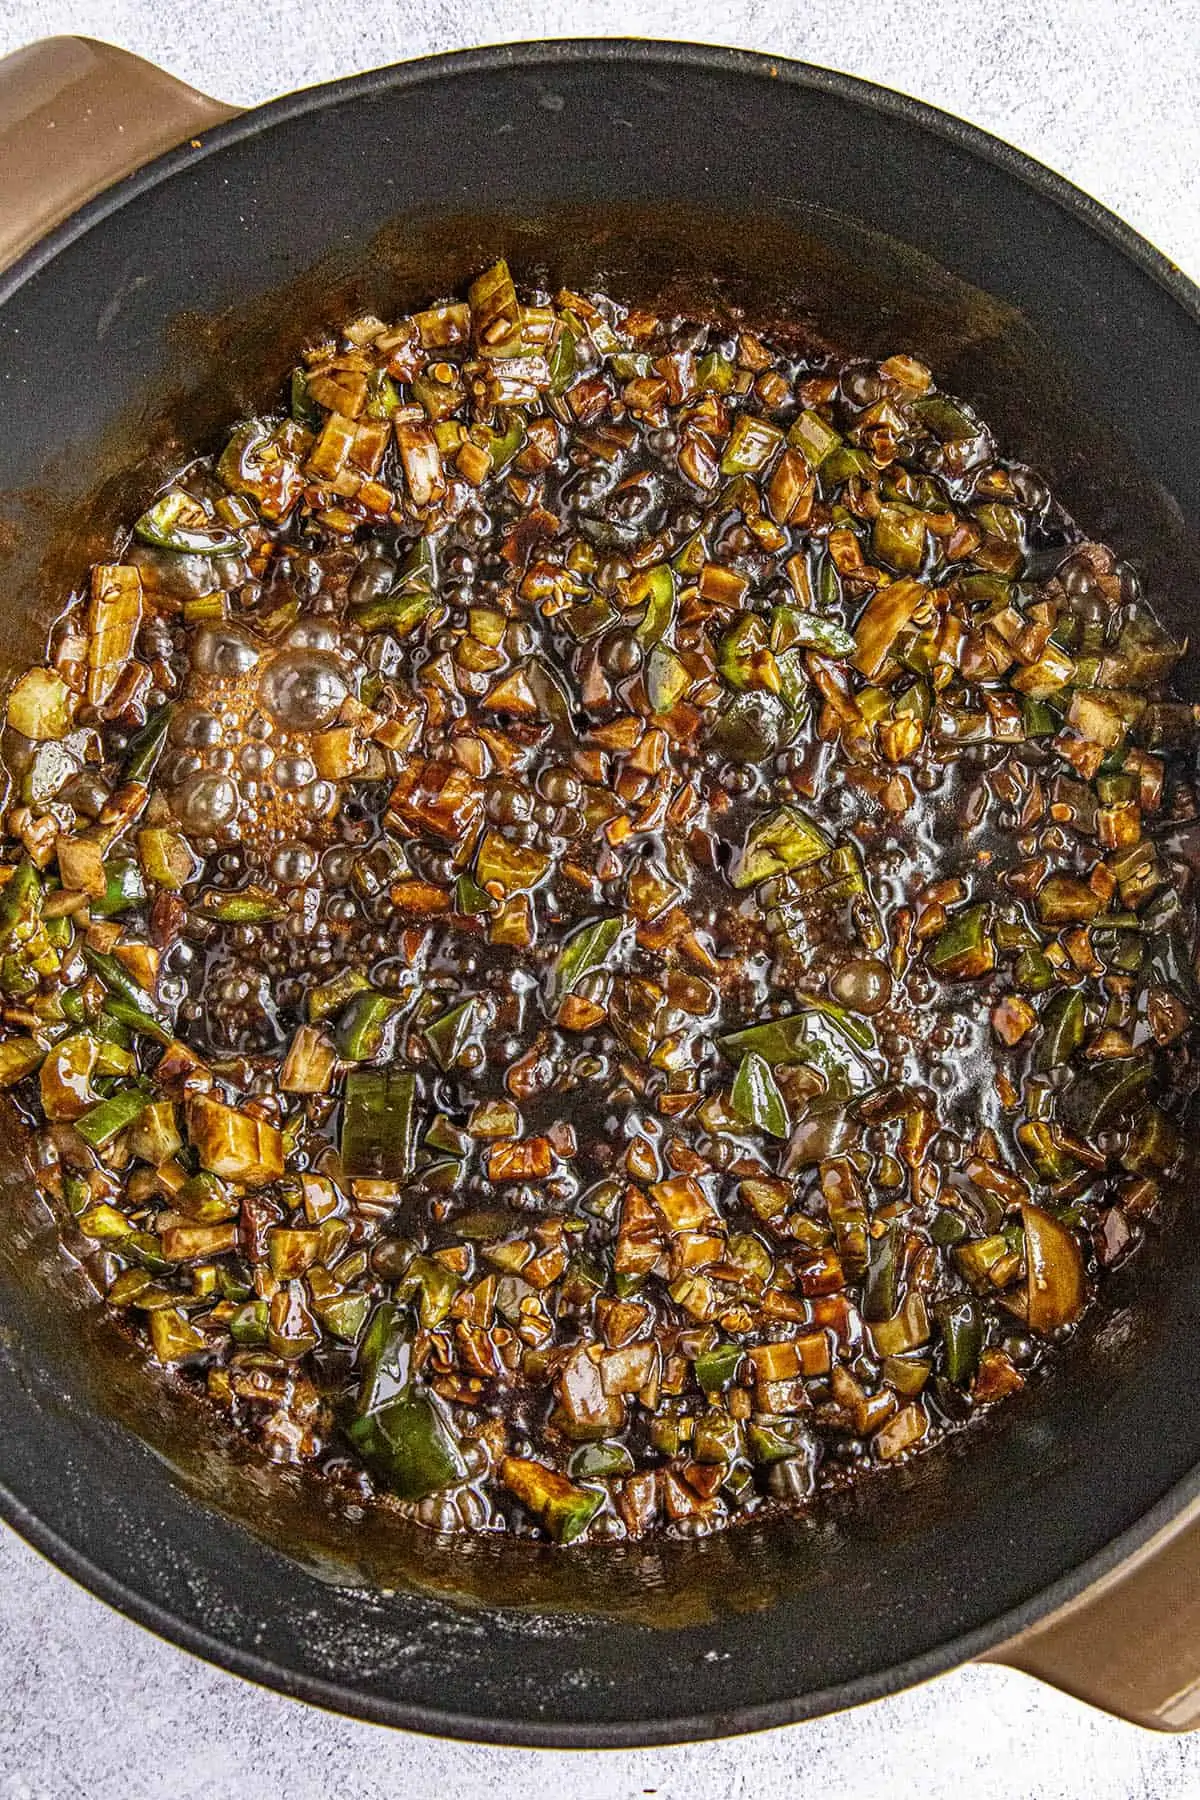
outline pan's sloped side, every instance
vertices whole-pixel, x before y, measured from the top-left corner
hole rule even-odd
[[[1004,437],[1062,487],[1084,523],[1141,558],[1176,619],[1187,613],[1199,574],[1200,420],[1186,402],[1200,369],[1196,306],[1186,284],[1073,191],[963,127],[844,78],[729,52],[604,42],[512,48],[413,65],[305,94],[229,123],[94,201],[0,280],[0,606],[5,658],[32,652],[45,614],[169,462],[265,401],[305,336],[361,307],[389,313],[451,290],[484,261],[506,252],[521,279],[599,283],[643,301],[702,288],[713,308],[795,318],[842,349],[915,351],[994,419]],[[183,1401],[125,1359],[56,1280],[53,1236],[10,1145],[0,1238],[0,1494],[7,1516],[55,1559],[137,1618],[237,1671],[346,1712],[429,1730],[508,1741],[579,1744],[655,1742],[752,1728],[863,1700],[975,1653],[1057,1604],[1167,1518],[1191,1494],[1200,1430],[1200,1387],[1178,1379],[1200,1331],[1200,1242],[1179,1228],[1113,1288],[1111,1310],[1072,1346],[1052,1381],[1010,1404],[974,1457],[957,1444],[904,1470],[876,1501],[836,1520],[627,1552],[621,1561],[436,1546],[339,1513],[221,1442]],[[303,1562],[284,1557],[264,1539],[304,1546]]]

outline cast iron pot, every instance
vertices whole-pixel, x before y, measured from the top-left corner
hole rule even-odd
[[[1200,569],[1200,294],[1147,245],[1077,191],[996,141],[913,102],[825,71],[729,51],[617,41],[523,45],[409,64],[235,114],[119,51],[61,38],[0,64],[0,301],[0,624],[9,670],[38,654],[46,621],[120,517],[141,506],[170,462],[267,398],[312,332],[365,307],[388,315],[448,292],[501,252],[523,280],[602,286],[643,303],[686,296],[764,323],[787,314],[846,352],[916,352],[1061,489],[1084,526],[1138,560],[1170,624],[1185,630]],[[630,1545],[600,1555],[438,1540],[371,1514],[354,1516],[220,1435],[220,1426],[142,1366],[84,1299],[31,1187],[11,1121],[0,1163],[0,1512],[35,1545],[100,1596],[175,1642],[279,1690],[377,1721],[477,1739],[576,1746],[649,1743],[745,1731],[857,1703],[984,1654],[1031,1671],[1145,1724],[1184,1729],[1200,1718],[1200,1470],[1200,1237],[1184,1210],[1110,1287],[1110,1307],[1081,1330],[1050,1378],[1007,1404],[984,1433],[922,1459],[854,1508],[687,1544]]]

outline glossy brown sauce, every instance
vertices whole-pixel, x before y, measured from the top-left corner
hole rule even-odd
[[[612,1539],[660,1530],[695,1536],[918,1454],[1027,1382],[1152,1222],[1178,1151],[1173,1113],[1191,1085],[1195,717],[1167,688],[1178,655],[1113,551],[1087,541],[1031,471],[1004,460],[985,426],[911,358],[845,366],[709,324],[627,312],[598,295],[518,296],[500,264],[457,301],[395,324],[358,320],[296,371],[289,410],[238,426],[221,458],[189,464],[56,627],[46,663],[13,690],[6,752],[17,783],[0,905],[1,1074],[37,1132],[42,1177],[70,1244],[152,1355],[207,1392],[271,1457],[388,1494],[436,1527]]]

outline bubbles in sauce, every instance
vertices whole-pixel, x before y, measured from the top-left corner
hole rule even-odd
[[[345,783],[319,772],[314,737],[337,724],[361,683],[364,668],[327,620],[301,617],[277,646],[259,640],[246,628],[228,623],[199,629],[192,637],[186,686],[172,724],[171,741],[178,750],[163,763],[163,775],[172,812],[185,833],[208,842],[241,843],[268,856],[281,839],[319,841],[337,817]]]
[[[264,671],[260,687],[261,702],[268,715],[285,730],[310,731],[329,726],[336,719],[349,691],[343,670],[333,656],[316,649],[298,648],[277,656]]]

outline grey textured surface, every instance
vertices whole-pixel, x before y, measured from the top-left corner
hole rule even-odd
[[[959,1800],[1161,1800],[1200,1792],[1200,1739],[1161,1739],[1104,1717],[1006,1670],[973,1668],[852,1715],[728,1744],[638,1753],[567,1755],[444,1745],[323,1715],[230,1678],[162,1645],[72,1585],[9,1533],[0,1530],[0,1800],[389,1800],[399,1793],[434,1800],[491,1794],[534,1800],[617,1800],[654,1793],[669,1800],[782,1796],[819,1787],[824,1800]],[[1035,12],[1026,1],[846,0],[734,0],[719,13],[695,0],[544,0],[432,1],[356,10],[325,0],[228,0],[220,8],[179,0],[0,0],[0,54],[51,32],[86,32],[136,49],[207,91],[238,103],[414,55],[506,38],[626,33],[726,42],[804,58],[879,80],[974,120],[1051,164],[1118,211],[1194,275],[1200,276],[1200,7],[1195,0],[1067,0]]]

